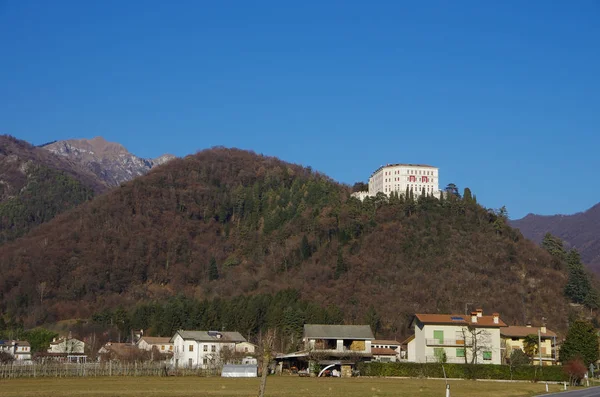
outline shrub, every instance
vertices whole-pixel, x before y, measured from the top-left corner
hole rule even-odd
[[[563,372],[567,375],[569,379],[569,383],[572,385],[579,384],[581,380],[586,375],[587,369],[583,361],[579,358],[574,358],[567,362],[563,367]]]
[[[442,365],[438,363],[387,363],[371,362],[358,364],[358,368],[363,376],[385,376],[408,377],[443,378],[445,369],[446,377],[451,378],[476,379],[522,380],[535,381],[563,381],[569,379],[568,375],[563,371],[561,367],[555,366],[538,367],[536,366],[521,366],[511,367],[507,365],[477,364],[444,364],[442,370]]]

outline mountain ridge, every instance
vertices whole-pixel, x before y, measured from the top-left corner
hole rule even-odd
[[[67,159],[58,157],[51,153],[9,135],[1,135],[0,140],[0,243],[19,237],[35,226],[48,221],[58,214],[92,198],[94,195],[102,193],[108,190],[108,186],[92,173]]]
[[[100,136],[89,139],[73,139],[51,142],[40,147],[55,154],[72,160],[89,169],[101,179],[110,186],[117,186],[136,177],[146,174],[152,168],[163,164],[175,158],[175,156],[168,154],[164,154],[154,159],[144,159],[129,152],[122,144],[108,141]]]
[[[550,233],[564,240],[567,245],[577,249],[580,253],[585,264],[596,272],[600,272],[600,202],[586,210],[569,215],[560,214],[554,215],[546,215],[528,214],[524,217],[520,219],[510,221],[511,225],[517,228],[528,238],[538,243],[540,243],[546,233]]]

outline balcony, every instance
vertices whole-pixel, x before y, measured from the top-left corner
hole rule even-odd
[[[460,339],[426,339],[426,345],[431,346],[456,346],[460,347],[465,346],[471,346],[471,342]]]
[[[446,363],[462,364],[466,363],[464,357],[446,357]],[[426,356],[424,360],[428,363],[439,363],[440,361],[439,357],[433,356]]]

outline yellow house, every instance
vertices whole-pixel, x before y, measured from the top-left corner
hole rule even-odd
[[[555,348],[557,334],[547,329],[545,325],[538,327],[533,327],[529,324],[526,326],[512,326],[504,327],[500,330],[504,352],[505,363],[507,363],[512,352],[516,349],[524,350],[524,344],[525,338],[529,335],[535,336],[536,344],[541,338],[541,347],[532,358],[532,365],[540,365],[540,356],[543,365],[555,365],[557,361],[557,353]]]

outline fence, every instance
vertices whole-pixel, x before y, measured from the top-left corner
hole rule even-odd
[[[39,363],[35,362],[25,363],[21,363],[15,362],[7,364],[0,364],[0,379],[17,378],[60,377],[90,377],[113,376],[219,376],[222,368],[218,367],[208,369],[194,368],[176,368],[164,362],[135,362],[127,363],[115,361],[110,362],[94,363]]]

